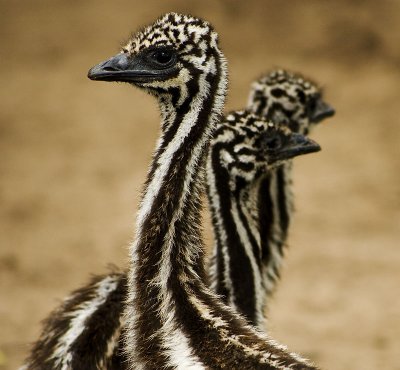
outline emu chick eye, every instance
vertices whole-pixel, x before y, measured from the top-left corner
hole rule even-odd
[[[308,112],[313,113],[315,111],[317,104],[316,98],[312,97],[314,98],[311,98],[307,105]]]
[[[152,59],[157,63],[161,65],[165,65],[171,62],[173,58],[173,54],[171,51],[167,50],[156,50],[152,55]]]
[[[281,140],[279,136],[275,136],[277,137],[269,138],[266,141],[266,142],[268,149],[272,150],[277,149],[281,146]]]
[[[280,136],[275,134],[276,135],[261,135],[261,137],[256,141],[255,145],[268,153],[269,153],[279,149],[282,145],[282,140]]]

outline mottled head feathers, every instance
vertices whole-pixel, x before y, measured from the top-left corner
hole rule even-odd
[[[275,122],[286,125],[296,132],[307,134],[311,126],[334,114],[334,110],[322,100],[322,90],[316,83],[298,74],[293,73],[280,69],[269,73],[260,78],[252,84],[248,103],[248,107],[251,111]]]

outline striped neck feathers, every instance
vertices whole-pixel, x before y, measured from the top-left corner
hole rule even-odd
[[[226,303],[236,308],[247,317],[250,322],[261,327],[263,323],[262,295],[263,295],[261,232],[259,192],[260,184],[270,175],[271,169],[282,163],[281,154],[291,146],[289,138],[292,134],[288,128],[275,125],[247,111],[239,111],[229,114],[219,127],[213,140],[207,165],[208,187],[208,194],[211,207],[216,245],[210,268],[211,287],[224,297]]]
[[[240,111],[229,114],[219,127],[213,140],[207,164],[208,196],[211,208],[216,246],[211,264],[211,287],[222,296],[225,302],[245,315],[249,321],[261,325],[263,321],[263,316],[257,292],[261,292],[260,259],[261,253],[257,203],[257,195],[258,184],[266,172],[268,165],[267,160],[262,150],[261,140],[268,128],[268,123],[245,111]],[[240,300],[235,299],[240,296]]]
[[[246,111],[239,111],[228,115],[225,121],[221,124],[213,141],[207,165],[208,185],[208,194],[212,212],[216,245],[210,268],[211,287],[224,297],[225,302],[234,307],[246,316],[248,320],[259,327],[263,325],[264,280],[262,268],[264,255],[262,238],[268,237],[268,241],[279,239],[281,220],[285,215],[287,204],[275,187],[285,191],[288,184],[283,184],[280,177],[271,181],[276,169],[278,174],[283,167],[275,168],[286,162],[288,153],[295,144],[292,134],[288,128],[274,124]],[[272,183],[270,188],[265,188],[265,182]],[[271,211],[266,215],[261,211]]]
[[[191,284],[201,285],[204,278],[203,247],[201,238],[200,209],[201,205],[200,196],[204,183],[203,176],[205,159],[208,149],[210,138],[223,109],[227,85],[227,71],[225,58],[219,49],[217,35],[207,23],[190,17],[175,15],[166,17],[169,23],[167,37],[178,37],[179,71],[175,77],[168,81],[146,83],[141,85],[158,98],[162,116],[161,133],[150,168],[137,218],[135,241],[131,244],[131,267],[129,279],[129,294],[126,314],[127,322],[126,338],[128,357],[133,367],[137,368],[138,364],[152,368],[192,368],[198,361],[192,351],[186,334],[178,327],[183,307],[189,304],[193,294]],[[127,51],[139,48],[136,41],[127,46]],[[180,50],[182,41],[191,41],[184,49]],[[187,23],[183,26],[179,23],[183,21]]]

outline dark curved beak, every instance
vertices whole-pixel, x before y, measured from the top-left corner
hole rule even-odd
[[[314,110],[311,115],[311,122],[315,123],[319,123],[320,122],[326,118],[331,117],[335,114],[335,112],[334,108],[329,105],[322,100],[323,99],[318,99],[316,103],[316,106]]]
[[[303,135],[296,133],[292,133],[294,134],[289,135],[288,140],[276,154],[276,158],[279,160],[284,160],[293,158],[300,155],[316,152],[320,151],[321,149],[320,145],[314,141]]]
[[[135,83],[146,82],[157,79],[167,78],[171,76],[172,69],[162,70],[156,70],[149,67],[139,55],[133,56],[129,56],[124,53],[120,53],[105,61],[91,68],[88,72],[88,78],[92,80],[101,81],[108,81],[112,82],[114,81]]]

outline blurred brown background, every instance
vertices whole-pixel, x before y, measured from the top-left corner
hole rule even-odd
[[[188,12],[211,21],[220,34],[223,48],[230,64],[230,90],[227,109],[244,107],[250,82],[264,71],[279,66],[302,72],[320,82],[325,88],[326,100],[337,108],[337,115],[318,128],[313,136],[324,148],[321,153],[296,159],[295,184],[297,211],[284,275],[269,314],[271,334],[292,349],[312,358],[324,369],[345,370],[400,369],[399,232],[400,200],[399,104],[400,90],[400,2],[394,1],[225,1],[70,1],[65,0],[3,1],[0,14],[1,92],[0,104],[0,370],[16,369],[27,352],[27,344],[39,335],[39,323],[67,293],[87,281],[90,273],[105,273],[108,263],[126,266],[128,243],[131,239],[139,192],[158,131],[158,112],[154,100],[130,86],[91,82],[85,77],[89,67],[114,54],[131,32],[167,11]],[[207,244],[213,243],[208,229]]]

